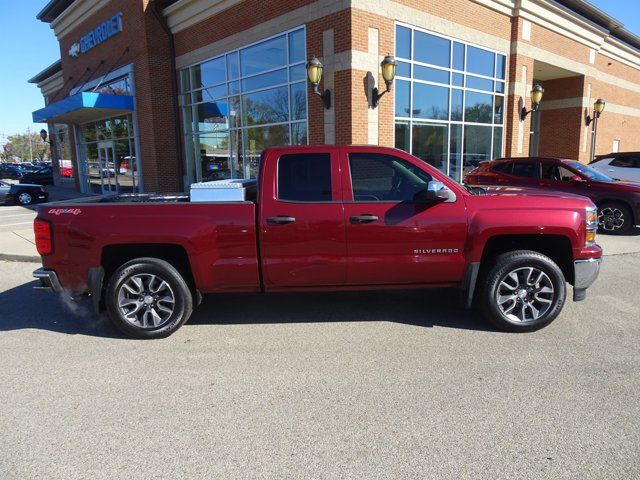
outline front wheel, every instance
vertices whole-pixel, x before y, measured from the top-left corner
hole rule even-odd
[[[121,331],[135,338],[148,339],[163,338],[169,336],[187,321],[193,311],[193,300],[191,290],[180,273],[168,262],[154,258],[139,258],[130,261],[118,268],[111,278],[106,289],[105,300],[107,310],[112,321]]]
[[[611,201],[607,201],[598,205],[598,225],[601,233],[618,234],[624,234],[632,227],[633,221],[631,209],[623,203]]]
[[[511,332],[526,332],[538,330],[550,324],[560,314],[566,299],[566,288],[564,275],[556,263],[548,257],[537,252],[524,250],[505,253],[497,257],[482,283],[481,298],[481,310],[486,319],[499,329]]]

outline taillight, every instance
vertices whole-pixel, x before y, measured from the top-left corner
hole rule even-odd
[[[34,229],[36,248],[40,255],[46,255],[53,252],[53,243],[51,225],[47,220],[36,218],[34,221]]]
[[[43,186],[40,187],[41,192],[44,192],[42,193],[46,192],[45,187]]]

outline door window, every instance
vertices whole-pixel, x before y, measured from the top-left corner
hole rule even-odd
[[[536,167],[535,163],[531,162],[515,162],[513,165],[512,175],[523,178],[535,178],[536,174]]]
[[[547,180],[560,181],[571,181],[577,175],[565,167],[553,164],[542,164],[542,178]]]
[[[349,161],[354,201],[359,202],[394,201],[415,201],[416,194],[426,191],[428,183],[433,179],[430,175],[407,161],[391,155],[364,153],[354,153],[349,155]]]
[[[609,165],[614,167],[631,168],[640,168],[640,157],[634,157],[628,156],[626,157],[618,157],[611,161]]]
[[[330,155],[326,153],[315,153],[311,154],[291,154],[281,156],[278,162],[278,199],[283,200],[305,202],[327,202],[332,200],[331,163]]]

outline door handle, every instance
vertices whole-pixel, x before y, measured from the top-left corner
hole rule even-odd
[[[379,218],[379,217],[375,215],[367,214],[362,214],[364,215],[355,216],[351,216],[350,218],[350,222],[354,224],[364,224],[374,222],[380,219]]]
[[[295,222],[296,219],[294,217],[286,216],[278,216],[276,217],[268,217],[266,220],[268,225],[281,225]]]

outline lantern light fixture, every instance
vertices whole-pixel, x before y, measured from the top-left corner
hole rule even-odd
[[[372,107],[374,108],[378,106],[380,98],[386,93],[391,91],[391,87],[395,78],[396,73],[397,63],[394,57],[390,55],[384,57],[381,63],[381,68],[382,76],[386,86],[385,90],[380,93],[377,87],[372,90]]]
[[[604,99],[599,98],[594,102],[593,109],[593,115],[591,116],[587,114],[586,121],[586,125],[588,126],[593,123],[591,135],[591,144],[590,159],[592,163],[595,157],[596,142],[598,121],[601,115],[605,108],[606,103]]]
[[[523,105],[520,116],[521,121],[524,121],[528,114],[534,112],[538,111],[544,92],[543,87],[539,84],[535,84],[531,91],[532,109],[528,110]]]
[[[314,55],[308,62],[306,66],[308,80],[313,87],[313,93],[317,94],[322,100],[326,109],[331,108],[331,92],[327,89],[321,93],[318,88],[322,78],[323,70],[323,65]]]

